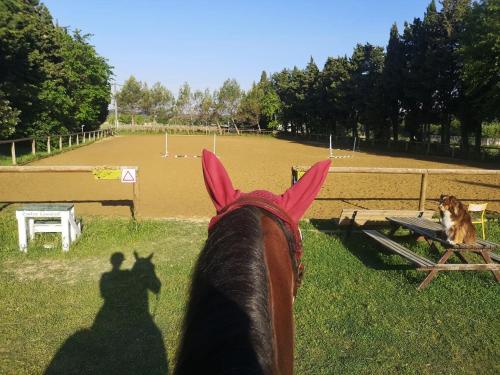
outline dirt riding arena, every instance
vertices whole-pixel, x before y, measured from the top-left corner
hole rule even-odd
[[[212,149],[213,138],[209,136],[169,136],[169,158],[160,157],[164,150],[164,135],[139,135],[135,136],[118,136],[32,163],[34,165],[133,165],[139,167],[140,192],[140,217],[208,218],[215,212],[205,189],[201,169],[201,159],[191,157],[200,154],[203,148]],[[328,158],[328,149],[326,144],[320,147],[266,137],[246,137],[229,136],[217,138],[216,151],[229,173],[236,187],[244,191],[264,188],[279,194],[290,186],[290,169],[292,165],[311,165],[316,161]],[[122,184],[118,181],[96,181],[91,173],[29,173],[17,174],[5,173],[0,175],[0,202],[27,202],[64,201],[77,202],[77,214],[94,215],[130,215],[131,184]],[[319,196],[307,213],[306,217],[325,218],[338,217],[342,208],[400,208],[417,209],[420,187],[420,175],[330,174]],[[429,175],[426,209],[437,209],[436,200],[441,193],[453,194],[465,201],[488,202],[488,210],[500,212],[500,176]],[[332,166],[343,166],[429,168],[468,168],[463,165],[419,160],[408,158],[335,150],[333,155],[351,155],[351,157],[332,160]],[[174,154],[188,154],[190,158],[174,158]]]

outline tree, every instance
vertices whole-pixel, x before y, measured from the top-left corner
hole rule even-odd
[[[463,65],[460,76],[464,89],[461,108],[467,112],[461,114],[464,121],[462,135],[462,146],[466,151],[468,147],[467,138],[468,130],[474,130],[476,134],[475,147],[479,151],[481,136],[481,125],[482,121],[494,119],[500,117],[500,4],[497,0],[484,0],[473,4],[471,11],[465,16],[464,30],[459,37],[461,47],[459,52]]]
[[[222,115],[227,117],[230,122],[235,126],[237,132],[240,133],[234,121],[238,108],[243,93],[238,83],[235,79],[228,79],[224,81],[222,86],[218,92],[218,100],[221,109]]]
[[[185,81],[179,90],[178,95],[175,106],[177,115],[183,118],[190,118],[190,122],[192,126],[192,97],[190,85]]]
[[[16,129],[16,125],[19,123],[19,119],[20,111],[13,108],[8,100],[4,98],[3,93],[0,92],[0,139],[6,139],[15,133]]]
[[[403,45],[398,30],[396,23],[391,26],[390,34],[382,76],[382,83],[384,91],[384,102],[388,118],[391,124],[393,138],[396,142],[398,139],[402,108],[403,94],[403,80],[405,65]]]
[[[364,123],[367,139],[371,130],[387,135],[385,124],[385,113],[383,100],[382,77],[385,56],[383,48],[375,46],[368,43],[364,45],[358,44],[354,50],[351,60],[351,74],[350,87],[352,98],[353,112],[351,116],[353,129],[353,137],[357,136],[356,135],[357,122]]]
[[[329,57],[326,62],[321,73],[321,86],[322,90],[321,101],[321,116],[322,120],[327,126],[327,131],[337,135],[337,125],[340,123],[347,123],[351,106],[347,98],[351,78],[350,74],[352,69],[350,61],[347,57],[343,57],[335,58]]]
[[[262,110],[261,110],[263,125],[268,128],[274,129],[278,127],[278,123],[277,118],[278,114],[281,109],[282,104],[271,82],[267,77],[266,73],[263,72],[259,84],[262,88],[263,92],[263,96],[261,102]]]
[[[0,91],[2,91],[2,100],[6,101],[18,120],[15,129],[15,135],[42,135],[50,133],[64,133],[78,129],[82,123],[91,129],[100,125],[105,119],[110,98],[110,90],[109,79],[112,71],[105,59],[98,55],[89,41],[90,37],[77,30],[70,34],[67,29],[54,25],[48,9],[37,1],[5,0],[0,3]]]
[[[144,92],[142,83],[135,78],[134,76],[130,76],[125,82],[122,88],[117,95],[117,101],[120,108],[126,113],[131,115],[132,121],[132,125],[135,125],[135,116],[140,113],[144,106],[143,98],[144,98],[143,94]]]
[[[262,104],[264,96],[264,91],[260,85],[253,83],[252,88],[245,94],[243,96],[240,102],[236,116],[237,120],[243,123],[247,123],[258,128],[259,132],[261,131],[260,124],[262,113]]]
[[[157,82],[150,88],[148,96],[149,96],[150,110],[153,117],[153,122],[156,123],[158,115],[162,113],[166,114],[170,113],[173,109],[175,104],[175,99],[171,92],[166,88],[159,82]]]

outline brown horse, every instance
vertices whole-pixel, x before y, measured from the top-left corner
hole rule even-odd
[[[179,348],[175,374],[293,374],[294,337],[293,303],[301,278],[303,268],[300,262],[302,248],[298,222],[319,191],[328,171],[329,161],[318,163],[280,197],[265,191],[257,191],[246,194],[234,189],[225,169],[212,152],[204,151],[202,160],[206,186],[217,210],[217,215],[210,221],[208,238],[195,266],[188,305],[184,323],[182,340]]]

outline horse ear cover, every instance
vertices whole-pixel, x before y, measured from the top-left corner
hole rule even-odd
[[[273,196],[273,203],[278,205],[285,210],[294,222],[297,223],[312,203],[319,192],[323,183],[326,178],[331,162],[330,160],[326,160],[317,163],[306,172],[299,181],[280,196]],[[235,190],[227,172],[222,164],[214,154],[207,150],[203,150],[202,157],[202,165],[205,184],[208,192],[218,213],[227,206],[239,198],[242,194],[239,190]]]

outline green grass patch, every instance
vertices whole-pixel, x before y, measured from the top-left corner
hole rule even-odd
[[[356,232],[346,241],[341,236],[319,233],[312,224],[303,224],[306,273],[295,304],[296,338],[296,374],[425,374],[498,373],[500,349],[498,314],[499,287],[489,272],[456,272],[442,273],[423,291],[415,290],[425,274],[411,269],[400,257],[380,252],[374,244]],[[0,374],[30,374],[43,372],[66,340],[91,327],[102,312],[103,301],[99,288],[100,276],[111,269],[110,256],[115,252],[122,252],[126,258],[122,268],[130,269],[134,262],[134,250],[142,256],[154,253],[152,260],[162,285],[159,300],[150,292],[149,299],[151,313],[155,312],[154,324],[162,334],[170,369],[172,369],[192,267],[206,237],[206,225],[182,221],[142,221],[138,223],[129,220],[85,217],[82,235],[66,254],[58,248],[60,239],[53,235],[39,236],[31,243],[27,255],[17,250],[17,231],[13,208],[9,206],[0,212],[0,359]],[[400,231],[400,241],[420,254],[436,259],[439,255],[432,252],[423,244],[417,244]],[[489,239],[500,243],[500,224],[490,223],[488,229]]]

